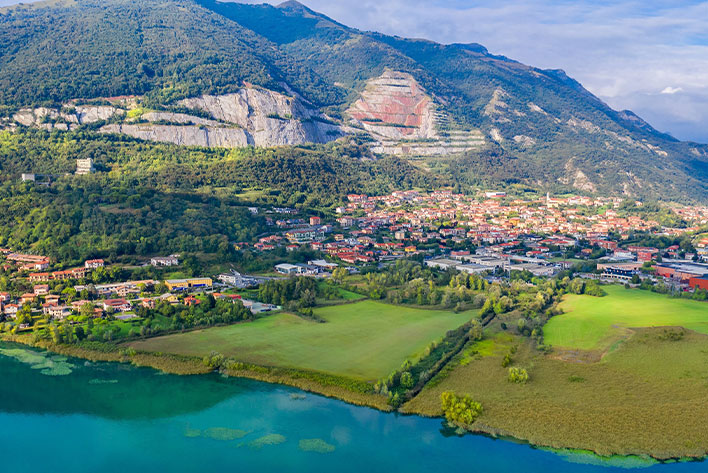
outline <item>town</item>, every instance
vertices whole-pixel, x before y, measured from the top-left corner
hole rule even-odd
[[[504,192],[485,192],[473,197],[442,190],[431,193],[405,191],[383,196],[349,195],[347,207],[339,207],[331,218],[305,215],[291,208],[251,209],[254,214],[263,212],[272,231],[255,242],[234,243],[238,249],[246,248],[264,256],[282,247],[295,258],[275,263],[271,271],[248,276],[233,269],[199,277],[132,280],[115,280],[108,275],[104,259],[86,260],[82,266],[65,269],[62,263],[45,256],[0,249],[5,289],[0,295],[0,306],[9,330],[28,330],[39,319],[69,320],[83,316],[124,320],[139,318],[140,308],[154,309],[161,303],[189,306],[201,304],[205,295],[243,305],[254,314],[276,310],[280,307],[243,297],[243,290],[254,289],[265,281],[292,276],[329,278],[338,267],[349,275],[384,267],[399,259],[413,259],[428,267],[481,275],[490,281],[501,280],[514,272],[531,277],[551,277],[569,269],[582,277],[637,286],[644,281],[661,282],[669,291],[686,292],[708,289],[708,207],[677,207],[670,210],[676,218],[686,223],[684,228],[669,227],[637,215],[642,208],[642,202],[625,202],[620,199],[579,197],[545,198],[527,201],[508,198]],[[179,255],[155,256],[143,264],[165,274],[180,266]],[[318,257],[298,262],[296,256],[305,249]],[[649,240],[653,245],[638,244]]]

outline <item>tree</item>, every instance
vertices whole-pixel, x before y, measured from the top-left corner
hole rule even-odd
[[[443,412],[448,422],[463,426],[468,426],[474,423],[475,421],[483,411],[482,405],[474,400],[469,396],[459,397],[452,391],[446,391],[441,394],[441,403]]]
[[[502,361],[502,367],[506,368],[507,367],[512,363],[512,359],[510,354],[508,352],[504,357]]]
[[[337,283],[342,283],[346,277],[349,273],[345,268],[341,267],[336,267],[332,273],[332,280]]]
[[[412,374],[408,371],[401,373],[400,382],[400,384],[403,388],[408,389],[412,388],[414,385],[414,380]]]
[[[94,317],[94,305],[88,302],[83,304],[80,308],[80,315],[83,316],[88,317],[89,319]]]
[[[474,319],[471,323],[471,327],[469,331],[469,336],[471,340],[475,341],[479,341],[483,339],[483,328],[481,323]]]
[[[29,304],[25,304],[16,314],[16,321],[18,325],[28,324],[31,325],[33,320],[31,314],[31,307]]]

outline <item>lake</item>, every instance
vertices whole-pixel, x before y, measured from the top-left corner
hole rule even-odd
[[[227,472],[451,472],[576,473],[626,471],[625,467],[642,467],[650,473],[707,472],[708,462],[694,462],[651,465],[640,459],[616,459],[610,464],[590,455],[563,455],[512,442],[473,435],[459,436],[445,428],[441,420],[379,412],[281,386],[246,380],[225,378],[218,375],[182,377],[162,374],[154,370],[113,363],[93,363],[32,350],[18,345],[0,343],[0,438],[3,454],[0,472],[50,473]]]

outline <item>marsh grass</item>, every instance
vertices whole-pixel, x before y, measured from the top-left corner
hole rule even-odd
[[[438,384],[431,383],[415,398],[403,407],[404,412],[441,417],[440,394],[445,391],[468,394],[483,405],[484,411],[474,426],[476,430],[494,435],[515,437],[540,446],[590,450],[601,455],[648,455],[660,459],[683,457],[702,457],[708,454],[708,402],[708,337],[688,330],[680,340],[667,339],[664,328],[637,329],[636,334],[598,362],[571,362],[559,360],[540,353],[527,343],[520,345],[514,361],[527,367],[533,375],[527,384],[521,385],[507,382],[507,370],[501,366],[502,354],[476,358],[466,365],[457,364]]]

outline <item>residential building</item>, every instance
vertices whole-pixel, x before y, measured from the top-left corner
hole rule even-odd
[[[16,304],[8,304],[4,305],[3,310],[4,315],[11,318],[15,318],[17,313],[19,310],[19,306]]]
[[[49,292],[49,285],[43,284],[39,285],[34,285],[33,290],[34,294],[38,296],[43,296],[48,294]]]
[[[171,255],[167,257],[154,257],[150,259],[150,264],[155,267],[164,267],[175,266],[179,264],[179,259],[175,255]]]
[[[53,318],[58,319],[63,319],[71,314],[71,307],[54,305],[48,308],[48,315]]]
[[[318,228],[311,228],[307,229],[300,229],[287,231],[285,235],[288,240],[292,243],[298,244],[302,244],[309,243],[313,241],[322,241],[325,237],[324,231]]]
[[[103,259],[94,259],[92,260],[86,260],[84,264],[86,269],[96,269],[100,267],[104,267],[105,264]]]
[[[108,299],[102,302],[103,309],[107,311],[111,309],[117,312],[126,312],[131,310],[132,306],[130,302],[124,299]]]

